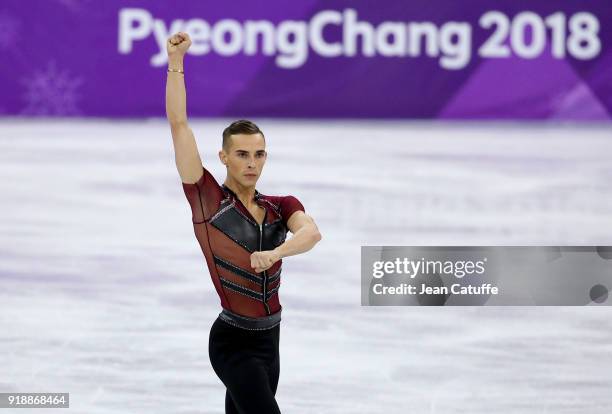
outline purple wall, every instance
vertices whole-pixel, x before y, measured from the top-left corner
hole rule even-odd
[[[185,63],[189,116],[357,117],[385,118],[609,120],[612,113],[612,9],[606,1],[533,1],[528,9],[511,0],[461,2],[448,0],[400,1],[236,1],[232,2],[188,1],[108,1],[48,0],[32,1],[4,0],[0,6],[0,80],[1,84],[0,115],[137,117],[165,115],[164,101],[166,70],[165,42],[170,32],[189,31],[194,41]]]

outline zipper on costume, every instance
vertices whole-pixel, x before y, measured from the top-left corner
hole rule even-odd
[[[263,286],[263,303],[267,313],[269,316],[270,312],[269,307],[266,301],[267,301],[267,273],[264,269],[263,273],[264,277]],[[263,229],[262,230],[263,225],[259,223],[259,251],[262,251]]]

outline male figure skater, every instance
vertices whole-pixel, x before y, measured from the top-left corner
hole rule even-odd
[[[166,93],[166,111],[172,134],[176,163],[185,194],[190,204],[195,234],[204,254],[213,283],[221,301],[222,311],[211,327],[209,342],[209,356],[214,370],[226,387],[225,406],[226,413],[255,414],[281,413],[275,398],[279,375],[279,340],[281,308],[278,292],[281,280],[282,258],[308,251],[322,238],[312,218],[305,214],[303,205],[294,196],[266,196],[254,189],[267,157],[264,133],[253,123],[246,120],[235,121],[223,131],[223,144],[218,156],[227,169],[227,176],[222,187],[202,164],[194,136],[187,122],[183,58],[192,42],[186,33],[180,32],[168,38],[167,47],[169,58]],[[288,229],[294,234],[291,239],[285,240]]]

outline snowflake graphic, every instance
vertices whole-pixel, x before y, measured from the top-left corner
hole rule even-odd
[[[8,49],[12,45],[16,44],[16,42],[21,24],[21,21],[13,15],[3,12],[0,15],[0,49]]]
[[[58,70],[55,61],[50,61],[43,71],[38,71],[21,79],[20,82],[25,86],[26,90],[24,97],[27,106],[21,111],[21,114],[28,115],[76,115],[81,113],[77,106],[77,102],[79,98],[77,90],[83,83],[83,78],[74,76],[65,70]]]

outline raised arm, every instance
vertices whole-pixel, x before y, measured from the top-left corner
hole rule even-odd
[[[176,165],[182,182],[190,184],[197,182],[202,175],[202,163],[193,132],[187,123],[186,98],[186,91],[183,73],[175,72],[168,72],[166,88],[166,112],[172,135]],[[169,38],[167,42],[168,62],[168,69],[183,70],[183,58],[192,42],[185,32],[179,32]]]

